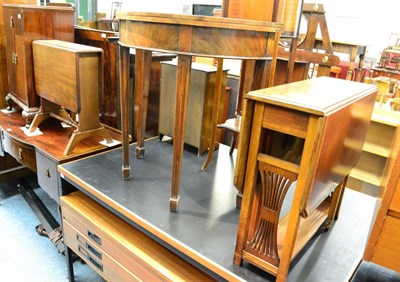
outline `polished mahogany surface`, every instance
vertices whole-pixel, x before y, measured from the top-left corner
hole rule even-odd
[[[175,15],[150,13],[118,12],[117,17],[121,20],[120,35],[120,44],[126,46],[168,52],[172,52],[178,54],[186,54],[203,56],[250,59],[265,59],[272,55],[268,50],[268,42],[267,33],[273,33],[281,31],[282,27],[282,23],[276,23],[248,20],[200,16]],[[246,44],[239,44],[239,39],[246,41]]]
[[[248,20],[211,17],[149,13],[117,12],[117,17],[120,21],[120,70],[121,106],[123,141],[123,157],[122,174],[125,179],[130,178],[130,171],[127,129],[129,125],[128,117],[129,109],[127,102],[130,89],[128,64],[129,48],[136,48],[135,85],[135,94],[139,97],[138,136],[138,145],[136,149],[136,158],[143,158],[145,150],[144,145],[144,127],[147,114],[151,55],[152,51],[170,52],[178,55],[178,60],[176,82],[176,89],[174,137],[174,144],[170,206],[172,211],[176,211],[179,200],[182,155],[190,79],[190,70],[193,55],[218,58],[216,85],[220,84],[222,80],[222,58],[248,59],[253,61],[258,60],[258,67],[254,67],[249,80],[254,82],[254,87],[271,85],[274,79],[279,36],[282,29],[282,24]],[[208,157],[203,166],[204,170],[210,163],[216,140],[216,129],[217,125],[220,91],[215,91],[214,98],[211,138]],[[220,90],[219,86],[215,89]]]
[[[0,126],[5,134],[18,141],[19,142],[24,143],[48,155],[53,159],[62,162],[79,158],[94,152],[100,152],[108,149],[108,147],[98,143],[104,139],[96,135],[95,136],[85,139],[78,143],[71,155],[66,156],[62,153],[68,143],[69,139],[75,128],[71,127],[63,127],[58,120],[53,119],[49,119],[43,122],[39,128],[43,134],[35,136],[27,136],[22,129],[25,125],[24,120],[19,112],[5,113],[0,111]],[[110,131],[109,132],[114,140],[120,140],[120,134]]]

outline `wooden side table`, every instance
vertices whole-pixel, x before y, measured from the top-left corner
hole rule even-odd
[[[172,174],[172,182],[170,202],[170,211],[176,211],[178,206],[182,155],[188,96],[192,56],[201,56],[218,58],[218,69],[222,70],[222,58],[233,58],[247,60],[258,60],[263,62],[263,67],[258,70],[256,78],[266,87],[274,80],[274,76],[279,36],[282,29],[282,24],[247,20],[211,17],[131,12],[117,12],[117,17],[120,21],[120,65],[121,106],[123,141],[123,177],[126,179],[130,178],[129,149],[128,145],[129,109],[128,101],[129,83],[129,48],[136,48],[135,85],[135,94],[140,98],[138,122],[138,141],[136,149],[136,156],[141,159],[144,155],[144,131],[147,108],[151,57],[152,51],[174,53],[178,55],[178,64],[177,68],[174,136]],[[211,145],[215,143],[215,132],[217,124],[217,111],[213,110],[213,116]],[[218,109],[219,91],[214,96],[214,109]],[[222,77],[217,77],[217,86],[220,82]]]
[[[326,77],[321,77],[315,79],[307,80],[251,92],[246,95],[239,142],[238,157],[235,169],[235,182],[243,195],[234,262],[239,265],[245,260],[276,276],[278,281],[285,281],[292,260],[310,240],[327,219],[329,223],[337,219],[348,174],[357,163],[367,131],[376,95],[376,87],[366,84]],[[280,214],[288,190],[295,191],[288,215]],[[289,147],[278,140],[294,139],[293,147]]]

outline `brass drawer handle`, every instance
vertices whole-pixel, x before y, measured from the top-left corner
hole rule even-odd
[[[9,25],[10,23],[10,27],[14,27],[15,26],[14,23],[14,19],[12,15],[10,18]]]
[[[17,156],[19,160],[22,160],[23,158],[23,152],[22,148],[18,148],[18,156]]]
[[[12,63],[17,65],[18,63],[18,54],[14,52],[12,55]]]

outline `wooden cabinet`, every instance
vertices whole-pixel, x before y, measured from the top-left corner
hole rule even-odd
[[[118,33],[110,31],[92,29],[76,26],[75,29],[75,42],[81,44],[101,48],[103,51],[103,62],[102,66],[103,70],[102,78],[103,76],[102,90],[100,100],[100,121],[114,128],[120,128],[119,104],[118,106],[119,98],[119,91],[117,81],[117,61],[118,57],[117,50],[117,43],[110,42],[107,40],[111,37],[118,37]]]
[[[73,42],[74,36],[73,26],[74,22],[74,9],[66,7],[51,7],[5,4],[3,7],[3,15],[6,38],[6,56],[8,79],[9,93],[7,97],[9,105],[13,102],[23,109],[27,122],[39,108],[39,97],[36,95],[33,71],[32,41],[39,39],[56,39]]]
[[[361,156],[357,165],[352,171],[348,183],[348,187],[374,196],[382,195],[383,191],[379,187],[381,186],[383,173],[392,149],[392,144],[396,133],[399,129],[400,119],[400,112],[396,112],[376,107],[374,109]]]
[[[186,122],[184,142],[198,149],[198,155],[202,154],[207,150],[210,143],[214,92],[216,77],[216,67],[204,64],[193,63],[190,76],[190,85],[188,101],[188,113]],[[173,137],[175,110],[174,108],[176,87],[175,83],[176,71],[176,62],[163,62],[161,66],[160,106],[159,125],[159,134]],[[224,104],[224,95],[221,96],[218,121],[221,123],[227,118],[223,116]],[[224,70],[221,88],[221,93],[225,92],[227,77],[227,70]]]
[[[383,191],[384,191],[382,200],[364,253],[363,260],[372,262],[400,273],[400,131],[397,130],[393,139],[392,148],[383,175],[383,179],[380,186]]]
[[[6,49],[5,36],[3,16],[3,4],[8,3],[13,3],[35,4],[38,2],[35,0],[0,0],[0,108],[5,108],[6,104],[5,101],[5,97],[8,93],[7,69],[6,58]]]
[[[211,277],[175,254],[103,207],[81,192],[75,192],[69,195],[61,197],[61,210],[63,223],[64,243],[71,249],[106,280],[119,281],[212,281]]]

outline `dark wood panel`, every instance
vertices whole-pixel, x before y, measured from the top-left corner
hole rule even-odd
[[[118,33],[79,27],[75,27],[75,42],[81,44],[87,45],[100,48],[103,50],[103,86],[102,95],[100,98],[100,121],[108,125],[120,129],[119,104],[119,92],[117,80],[117,58],[118,60],[117,44],[107,40],[111,37],[117,37]]]

